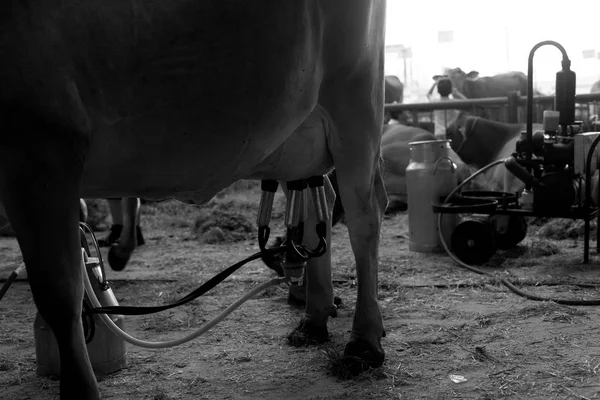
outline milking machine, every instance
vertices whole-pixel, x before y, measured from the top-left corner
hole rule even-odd
[[[227,268],[181,299],[168,305],[145,307],[119,306],[105,273],[103,261],[98,244],[91,228],[85,222],[80,223],[83,277],[85,291],[82,318],[90,362],[96,374],[103,375],[122,369],[126,364],[126,353],[125,342],[144,348],[166,348],[182,344],[201,335],[213,327],[245,302],[267,288],[285,283],[293,287],[300,287],[303,283],[304,270],[310,258],[322,256],[327,250],[327,221],[329,214],[325,193],[323,176],[316,176],[308,179],[286,182],[289,192],[285,215],[286,239],[280,246],[266,249],[270,233],[270,222],[275,192],[279,182],[270,180],[261,182],[262,193],[257,220],[259,232],[259,247],[261,251]],[[193,300],[209,291],[246,263],[262,258],[271,259],[279,254],[283,254],[281,277],[270,280],[258,286],[229,306],[216,317],[185,337],[169,341],[151,342],[132,337],[124,331],[124,315],[143,315],[167,310]],[[38,312],[34,322],[34,330],[36,347],[37,371],[39,375],[60,375],[60,361],[55,336]],[[308,214],[308,195],[310,191],[316,213],[316,232],[319,239],[317,246],[312,250],[303,244],[304,224]],[[2,288],[2,295],[25,267],[21,264]],[[88,235],[91,241],[96,256],[92,256],[88,240]]]
[[[285,283],[291,286],[300,286],[303,282],[304,270],[310,258],[322,256],[327,250],[327,221],[329,214],[325,196],[323,175],[307,179],[287,182],[289,193],[285,217],[285,221],[287,233],[286,240],[278,247],[267,249],[266,245],[269,238],[270,230],[269,226],[275,193],[279,184],[275,181],[263,181],[261,185],[262,192],[257,221],[259,228],[258,242],[261,251],[235,264],[213,277],[191,293],[176,302],[167,305],[148,307],[128,307],[102,304],[96,297],[88,275],[84,275],[84,285],[93,307],[87,314],[97,314],[105,325],[116,335],[125,341],[140,347],[151,348],[165,348],[180,345],[201,335],[213,327],[249,299],[269,287]],[[152,342],[137,339],[124,332],[108,315],[143,315],[167,310],[184,304],[195,299],[209,291],[242,266],[251,261],[261,258],[269,258],[281,253],[285,254],[282,263],[283,277],[273,279],[258,286],[228,307],[216,317],[199,328],[188,336],[170,341]],[[310,249],[302,243],[304,225],[307,215],[307,190],[311,192],[317,216],[316,231],[319,241],[315,249]]]
[[[327,233],[327,227],[326,222],[329,217],[329,212],[326,200],[323,176],[315,176],[305,180],[291,181],[287,183],[288,196],[285,215],[286,239],[280,246],[285,249],[281,270],[276,272],[289,279],[290,284],[295,286],[302,285],[303,281],[304,269],[309,258],[319,257],[325,253],[327,249],[326,237]],[[263,180],[261,184],[262,194],[257,218],[259,249],[268,255],[266,247],[269,237],[270,231],[269,227],[275,193],[278,187],[278,182],[273,180]],[[304,221],[308,214],[308,195],[310,191],[317,220],[316,230],[319,241],[315,249],[311,250],[301,245],[304,232]],[[271,264],[277,264],[277,261],[267,255],[265,259]]]
[[[433,210],[441,216],[461,214],[462,218],[453,230],[449,241],[439,234],[440,243],[465,263],[480,264],[486,262],[500,248],[512,247],[519,243],[526,235],[525,217],[539,217],[581,219],[585,221],[584,263],[589,262],[590,221],[599,214],[597,202],[598,192],[597,177],[592,178],[598,167],[598,153],[595,148],[600,140],[600,132],[583,132],[581,122],[575,120],[575,93],[576,73],[570,70],[570,61],[564,48],[555,41],[544,41],[535,45],[529,55],[528,68],[527,118],[526,131],[521,132],[514,153],[506,159],[497,161],[479,170],[451,192],[447,197],[433,199]],[[533,59],[536,49],[546,45],[553,45],[562,52],[562,69],[556,73],[556,88],[554,110],[544,110],[543,129],[533,133]],[[504,191],[461,191],[474,177],[501,163],[507,169]],[[525,186],[523,190],[512,193],[508,191],[513,178],[519,179]]]

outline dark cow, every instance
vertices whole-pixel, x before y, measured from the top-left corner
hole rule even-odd
[[[397,76],[391,75],[385,77],[385,88],[384,86],[385,102],[386,104],[399,103],[403,103],[403,94],[404,86]],[[388,123],[392,119],[399,120],[400,112],[393,112],[385,111],[384,118],[384,123]]]
[[[410,142],[425,141],[436,140],[435,136],[429,131],[416,127],[408,126],[400,124],[384,125],[381,146],[381,152],[384,164],[383,173],[384,184],[389,198],[389,204],[386,212],[391,213],[407,210],[406,169],[410,161]],[[451,148],[449,155],[457,166],[458,181],[460,182],[468,177],[472,171]],[[333,222],[336,223],[343,217],[344,212],[340,195],[336,199],[333,215]],[[329,177],[337,193],[337,181],[335,175],[335,171]]]
[[[385,86],[384,90],[385,96],[385,104],[396,103],[403,103],[403,95],[404,85],[397,76],[389,75],[385,77]]]
[[[527,95],[527,77],[524,73],[515,71],[499,74],[493,76],[479,77],[478,71],[473,71],[466,73],[460,68],[447,69],[445,73],[450,79],[456,89],[468,98],[476,98],[499,97],[507,96],[510,92],[519,91],[522,96]]]
[[[451,146],[457,153],[464,162],[479,169],[484,166],[498,159],[499,154],[506,144],[517,137],[524,128],[524,124],[506,124],[483,118],[470,116],[464,113],[462,113],[455,123],[449,126],[446,132],[447,138],[451,140]]]
[[[393,212],[406,209],[407,205],[406,170],[410,161],[410,144],[411,142],[436,140],[435,136],[429,131],[416,127],[408,126],[400,124],[385,125],[381,145],[381,150],[384,163],[384,184],[389,197],[389,202],[388,211]],[[450,157],[457,166],[457,173],[459,182],[465,179],[469,176],[469,168],[454,151],[450,149]]]
[[[96,399],[101,396],[87,353],[81,320],[83,293],[79,228],[79,198],[143,197],[152,199],[172,196],[190,203],[202,203],[238,179],[271,179],[290,181],[327,173],[335,166],[357,269],[358,290],[352,331],[345,352],[349,360],[362,360],[374,367],[382,364],[385,355],[380,342],[384,331],[378,300],[377,271],[381,220],[387,201],[379,164],[383,115],[385,2],[376,0],[282,1],[197,1],[189,0],[126,2],[120,0],[58,1],[10,1],[0,4],[0,198],[19,241],[35,303],[57,339],[60,356],[62,399]],[[306,313],[298,329],[310,341],[316,337],[327,340],[326,323],[334,309],[329,252],[306,266]],[[305,225],[305,244],[316,246],[316,218],[312,208]],[[135,243],[118,243],[124,247],[135,248]]]
[[[516,150],[516,142],[519,138],[521,132],[525,130],[525,124],[509,124],[463,114],[456,122],[447,129],[447,136],[451,141],[451,145],[454,150],[464,162],[475,169],[479,169],[495,161],[509,157]],[[477,180],[478,184],[494,190],[514,192],[525,186],[503,167],[497,167]],[[542,129],[542,124],[533,124],[533,130]]]

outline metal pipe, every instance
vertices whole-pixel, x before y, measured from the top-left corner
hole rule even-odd
[[[329,212],[324,188],[324,180],[323,176],[315,176],[308,179],[308,186],[311,192],[311,196],[313,200],[314,207],[316,215],[317,222],[322,222],[327,220],[329,216]]]
[[[285,222],[286,227],[288,228],[297,227],[304,215],[302,207],[305,202],[303,193],[307,186],[306,180],[298,180],[294,181],[286,182],[289,193],[286,207]]]
[[[496,105],[508,105],[509,101],[508,97],[498,97],[477,99],[455,100],[451,102],[423,103],[415,103],[399,104],[397,103],[384,105],[385,111],[396,112],[400,112],[405,111],[410,112],[414,111],[416,112],[437,110],[450,109],[469,109],[473,107],[482,107]],[[600,93],[588,93],[584,94],[576,94],[575,99],[575,103],[586,103],[596,101],[600,101]],[[554,103],[554,96],[547,96],[535,95],[531,97],[537,103]],[[527,96],[519,96],[517,101],[519,106],[527,104]]]
[[[269,226],[271,218],[274,198],[276,192],[278,187],[278,182],[273,180],[262,180],[261,183],[261,198],[257,218],[257,223],[258,227]]]

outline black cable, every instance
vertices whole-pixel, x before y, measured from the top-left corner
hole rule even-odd
[[[0,290],[0,300],[1,300],[13,282],[14,282],[18,275],[14,270],[7,279],[6,281]]]
[[[210,279],[195,290],[184,297],[171,304],[159,306],[114,306],[95,308],[89,310],[90,313],[98,314],[100,313],[109,314],[132,315],[144,315],[164,311],[187,303],[201,296],[215,287],[234,272],[247,263],[261,258],[264,252],[261,251],[252,255],[222,271]],[[285,246],[266,250],[269,256],[285,251]]]
[[[507,279],[503,278],[499,280],[505,285],[505,286],[518,295],[534,301],[550,301],[554,302],[558,304],[566,305],[589,306],[595,306],[600,305],[600,299],[590,300],[581,300],[559,299],[549,298],[530,294],[519,289]]]

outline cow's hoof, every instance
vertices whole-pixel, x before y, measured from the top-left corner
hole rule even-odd
[[[320,344],[329,341],[330,337],[326,325],[317,325],[311,322],[311,320],[307,318],[302,318],[299,324],[287,337],[289,344],[296,347]]]
[[[133,250],[129,251],[120,247],[116,245],[112,245],[108,253],[108,261],[110,266],[112,270],[117,271],[122,271],[126,266],[132,254]]]
[[[344,355],[344,363],[346,367],[352,374],[357,375],[364,371],[374,368],[378,368],[382,366],[385,358],[385,354],[381,345],[374,346],[370,343],[362,339],[351,339],[345,348]]]

